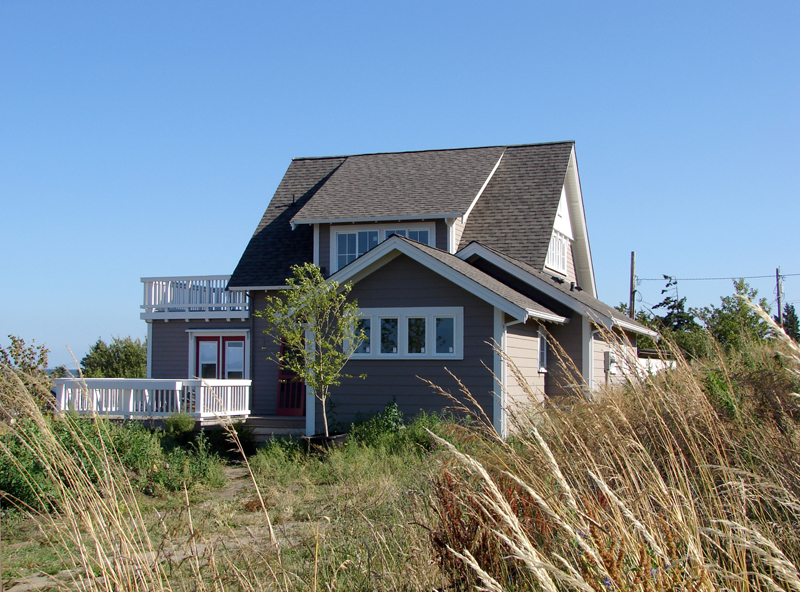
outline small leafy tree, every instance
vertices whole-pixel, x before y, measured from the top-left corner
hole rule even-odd
[[[715,339],[729,349],[738,350],[749,340],[759,340],[764,338],[771,332],[767,325],[740,296],[744,296],[769,313],[770,308],[765,298],[757,299],[757,290],[750,287],[744,279],[733,281],[735,294],[721,298],[721,306],[717,307],[712,305],[696,311],[708,330]]]
[[[358,324],[358,311],[356,302],[347,302],[347,296],[351,288],[350,284],[340,285],[336,282],[326,282],[319,268],[310,263],[292,266],[293,277],[287,278],[288,289],[277,296],[269,296],[266,300],[266,309],[254,313],[270,323],[270,329],[264,332],[271,336],[278,348],[283,344],[283,354],[278,353],[269,357],[298,376],[298,380],[303,380],[321,403],[325,435],[329,436],[326,404],[333,386],[338,386],[343,378],[353,376],[343,373],[344,366],[365,338]]]
[[[10,343],[7,349],[0,346],[0,397],[14,390],[11,384],[19,380],[35,398],[39,404],[43,405],[51,401],[50,389],[52,388],[53,382],[47,371],[49,349],[42,345],[36,345],[35,340],[28,346],[20,336],[8,335]]]
[[[88,353],[81,361],[83,375],[88,378],[142,378],[146,377],[147,354],[146,345],[139,339],[113,337],[111,343],[107,345],[101,338],[91,347]]]

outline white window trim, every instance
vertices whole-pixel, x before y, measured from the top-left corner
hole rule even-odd
[[[338,266],[338,246],[337,233],[356,233],[362,231],[378,231],[378,245],[387,239],[385,235],[387,230],[428,230],[428,246],[435,246],[436,242],[436,227],[435,222],[405,222],[401,221],[396,223],[366,224],[352,225],[332,225],[330,228],[330,266],[331,274],[336,272],[340,269]]]
[[[545,262],[545,267],[564,275],[567,275],[569,258],[570,240],[566,235],[554,229],[552,233]],[[560,244],[564,250],[560,257],[555,250],[556,244]]]
[[[250,333],[249,329],[232,329],[228,330],[224,329],[186,329],[189,336],[189,362],[188,366],[189,370],[187,378],[192,378],[198,376],[196,364],[196,337],[244,337],[244,366],[243,379],[250,380]],[[222,343],[220,339],[220,347],[222,347]]]
[[[376,359],[385,360],[463,359],[463,307],[403,307],[399,308],[367,308],[359,310],[360,319],[370,318],[370,353],[354,353],[351,359],[358,360]],[[453,353],[436,353],[435,342],[435,318],[454,318],[454,342]],[[386,318],[398,318],[398,353],[380,353],[380,320]],[[409,318],[426,318],[426,338],[425,353],[408,353],[408,322]]]

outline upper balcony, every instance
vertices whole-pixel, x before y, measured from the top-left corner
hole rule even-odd
[[[249,317],[250,306],[246,291],[230,291],[226,289],[230,276],[216,275],[214,276],[185,276],[140,278],[144,286],[143,311],[140,315],[142,320],[203,319],[245,319]]]

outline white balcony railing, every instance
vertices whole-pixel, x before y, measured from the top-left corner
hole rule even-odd
[[[192,276],[145,278],[140,279],[144,285],[144,297],[140,316],[143,320],[166,319],[209,319],[213,318],[236,319],[244,319],[249,317],[249,303],[246,292],[225,290],[230,276],[219,276]]]
[[[95,378],[77,379],[55,379],[56,402],[58,410],[76,412],[80,414],[95,414],[118,418],[134,419],[157,418],[179,413],[186,413],[200,420],[216,419],[233,416],[243,418],[249,416],[250,380],[172,379],[147,379]]]

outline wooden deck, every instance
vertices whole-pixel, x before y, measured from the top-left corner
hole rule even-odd
[[[286,436],[299,437],[305,434],[305,417],[271,416],[249,416],[246,421],[246,425],[254,428],[254,433],[256,442],[263,442],[273,437],[284,437]]]

